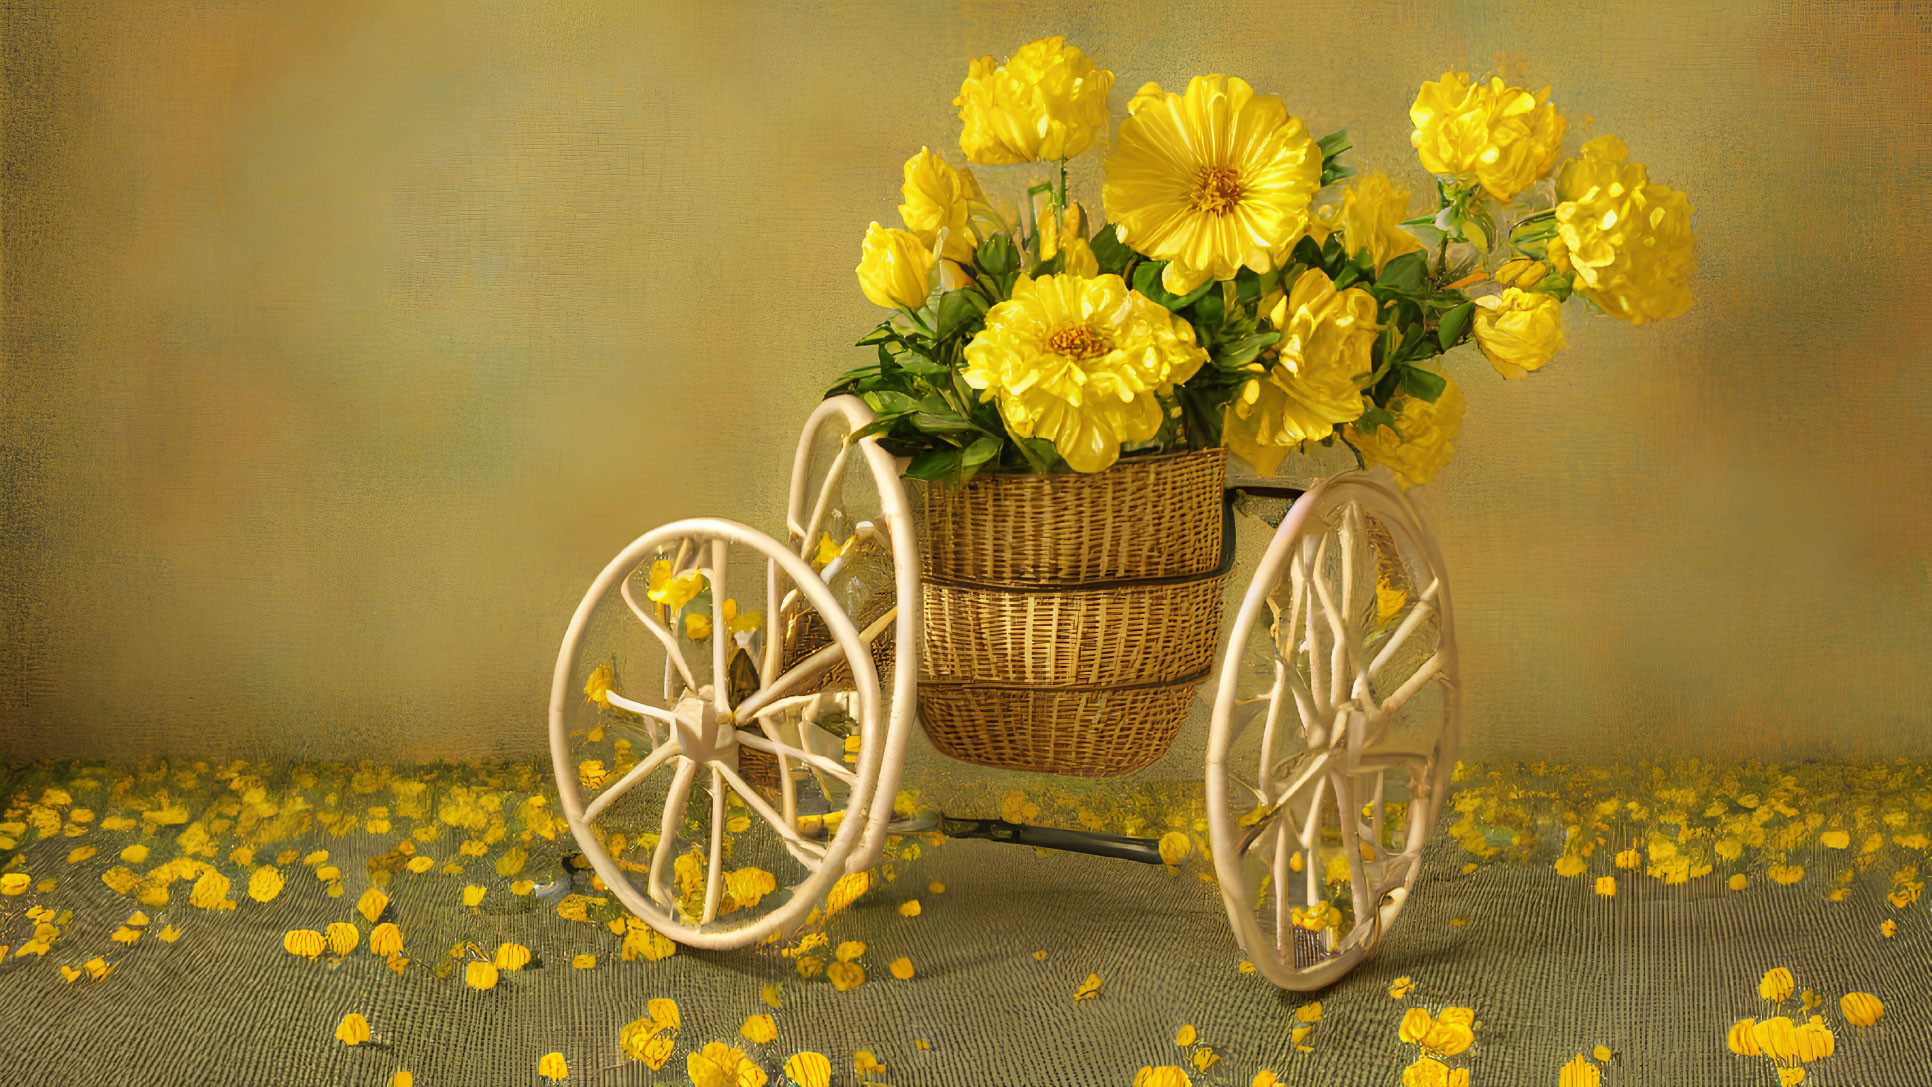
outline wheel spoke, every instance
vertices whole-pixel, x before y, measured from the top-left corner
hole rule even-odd
[[[700,924],[707,924],[715,919],[722,892],[722,841],[727,807],[722,775],[719,766],[713,765],[711,769],[712,812],[709,846],[706,867],[706,888]]]
[[[1394,713],[1429,682],[1443,672],[1442,652],[1438,650],[1380,706],[1380,713],[1385,717]]]
[[[835,640],[820,648],[745,699],[738,712],[739,720],[761,716],[764,708],[785,696],[791,690],[812,680],[844,658],[844,651]],[[860,641],[868,646],[897,618],[896,605],[860,632]]]
[[[661,745],[615,782],[610,785],[586,805],[583,815],[583,822],[589,824],[633,787],[672,758],[682,754],[682,747],[674,741]]]
[[[699,767],[695,761],[686,760],[681,763],[666,793],[660,829],[659,842],[654,850],[649,873],[647,890],[651,898],[669,910],[675,901],[665,881],[665,871],[670,865],[676,850],[676,841],[683,822],[685,808]]]
[[[1432,580],[1428,589],[1421,595],[1403,620],[1367,667],[1366,674],[1372,680],[1419,626],[1435,611],[1434,599],[1440,587],[1440,579]]]
[[[647,704],[634,701],[619,694],[614,689],[606,692],[607,698],[612,705],[636,714],[668,723],[675,724],[677,719],[674,713]]]
[[[1277,658],[1274,662],[1275,680],[1271,691],[1267,698],[1268,704],[1263,732],[1260,743],[1260,773],[1257,784],[1265,792],[1272,788],[1273,751],[1282,693],[1285,685],[1285,673],[1289,670],[1287,664]]]
[[[730,642],[723,606],[726,595],[726,581],[727,545],[724,540],[712,540],[711,545],[711,566],[709,574],[711,581],[712,629],[712,679],[714,705],[717,712],[723,714],[730,712],[729,689],[730,684],[726,664],[726,646]]]
[[[741,745],[770,754],[783,756],[802,763],[816,770],[834,777],[843,782],[849,787],[856,787],[858,779],[856,772],[824,756],[805,750],[801,750],[763,736],[740,731],[736,738]],[[801,733],[801,743],[805,742]]]
[[[620,594],[633,614],[659,641],[665,648],[669,659],[688,688],[695,691],[698,687],[678,645],[676,640],[662,624],[636,601],[630,587],[630,579],[627,575],[620,583]]]
[[[717,768],[733,791],[737,793],[753,811],[779,834],[797,860],[810,867],[822,861],[825,851],[824,845],[804,839],[798,832],[795,822],[789,822],[769,805],[760,793],[728,766],[719,763]]]
[[[1345,774],[1339,773],[1334,776],[1333,786],[1342,850],[1348,862],[1350,892],[1356,926],[1361,925],[1369,915],[1369,904],[1358,828],[1360,813],[1354,801],[1354,792]]]

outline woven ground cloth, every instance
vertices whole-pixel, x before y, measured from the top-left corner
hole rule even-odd
[[[1742,1017],[1820,1018],[1833,1052],[1801,1064],[1807,1085],[1932,1085],[1932,941],[1918,897],[1932,798],[1923,766],[1466,768],[1407,911],[1376,957],[1320,994],[1287,994],[1246,971],[1198,851],[1175,870],[976,841],[950,841],[895,860],[858,902],[824,924],[829,946],[862,941],[866,981],[843,992],[773,948],[622,961],[608,927],[560,918],[553,901],[511,887],[560,871],[570,836],[520,838],[516,815],[555,806],[542,763],[399,768],[174,762],[137,767],[67,764],[16,769],[4,780],[0,896],[0,1083],[24,1085],[384,1085],[401,1069],[418,1085],[537,1084],[544,1055],[562,1054],[571,1084],[688,1084],[690,1053],[729,1041],[774,1085],[795,1052],[825,1054],[835,1084],[1128,1086],[1148,1067],[1144,1082],[1251,1085],[1264,1070],[1292,1085],[1400,1084],[1422,1053],[1398,1033],[1408,1009],[1470,1008],[1475,1044],[1443,1060],[1476,1087],[1511,1085],[1766,1085],[1780,1082],[1773,1059],[1732,1053],[1726,1033]],[[1159,831],[1162,814],[1101,808],[1119,788],[1064,794],[1053,784],[991,792],[984,805],[1044,823],[1117,816],[1126,830]],[[373,927],[355,912],[374,870],[407,837],[434,866],[394,869],[387,907],[414,961],[399,972],[366,948]],[[430,966],[461,943],[526,945],[535,961],[482,992]],[[625,1057],[619,1033],[657,997],[676,1001],[682,1026],[661,1070]],[[286,932],[355,925],[356,950],[301,958],[283,949]],[[1855,991],[1877,995],[1885,1009],[1876,1026],[1853,1025],[1840,999]],[[177,857],[203,858],[153,907],[155,871]],[[287,884],[265,903],[248,896],[253,871],[274,865]],[[348,1012],[366,1017],[373,1038],[352,1048],[335,1038]],[[1792,994],[1780,1002],[1759,995],[1774,967],[1790,971]],[[740,1034],[750,1016],[771,1015],[776,1037],[762,1044]],[[1090,974],[1101,979],[1096,997],[1074,999]],[[915,975],[900,981],[887,965],[903,956]],[[495,862],[523,848],[513,879]],[[478,907],[463,905],[467,886],[485,888]],[[1190,825],[1183,793],[1172,824]],[[484,843],[499,815],[508,833]]]

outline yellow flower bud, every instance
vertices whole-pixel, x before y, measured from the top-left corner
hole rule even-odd
[[[1388,405],[1395,413],[1400,436],[1385,425],[1365,434],[1351,425],[1346,431],[1348,439],[1360,452],[1366,463],[1388,466],[1403,488],[1428,482],[1454,455],[1454,440],[1459,434],[1465,403],[1459,384],[1445,376],[1445,387],[1433,404],[1405,393],[1399,394]]]
[[[946,259],[959,262],[971,262],[980,239],[974,220],[991,215],[991,209],[978,183],[970,171],[956,170],[928,148],[923,148],[906,162],[903,169],[902,202],[898,209],[905,226],[929,252],[938,243],[941,230],[946,236],[940,253]]]
[[[1511,286],[1500,294],[1476,299],[1477,310],[1473,322],[1474,335],[1478,345],[1498,373],[1509,379],[1519,378],[1549,362],[1564,345],[1561,329],[1560,302],[1552,295],[1527,292]]]
[[[869,227],[864,240],[861,261],[856,270],[862,289],[869,300],[882,307],[916,309],[923,305],[931,289],[930,278],[934,262],[932,254],[913,233],[905,230],[884,228],[874,221]]]
[[[1107,99],[1114,80],[1112,72],[1095,68],[1081,50],[1065,45],[1065,38],[1057,36],[1026,43],[1002,66],[989,55],[974,61],[955,101],[963,125],[959,143],[971,162],[984,165],[1020,163],[1070,158],[1084,151],[1108,122]]]

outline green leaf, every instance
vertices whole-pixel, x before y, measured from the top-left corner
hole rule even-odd
[[[994,233],[979,245],[977,252],[978,265],[988,274],[998,278],[1013,274],[1020,268],[1020,255],[1008,234]]]
[[[1425,252],[1415,251],[1391,260],[1375,278],[1374,288],[1379,288],[1378,297],[1385,297],[1389,294],[1398,294],[1419,297],[1426,295],[1426,283],[1427,260]]]
[[[1344,166],[1337,161],[1342,153],[1353,148],[1345,130],[1333,133],[1318,140],[1317,145],[1323,155],[1321,176],[1319,184],[1325,186],[1337,181],[1354,175],[1356,171],[1352,167]]]
[[[965,469],[973,470],[995,458],[998,454],[1003,443],[1000,437],[992,435],[984,435],[962,451],[961,464]]]
[[[1236,369],[1247,365],[1255,360],[1263,349],[1279,341],[1281,333],[1272,331],[1251,334],[1226,346],[1215,360],[1218,365],[1226,369]]]
[[[882,323],[866,336],[857,342],[856,346],[867,346],[896,340],[900,337],[898,332],[889,321]]]
[[[915,412],[908,417],[911,423],[923,431],[938,434],[976,432],[980,429],[974,424],[951,413]]]
[[[987,308],[986,298],[974,289],[959,289],[942,294],[937,317],[937,334],[942,339],[955,333],[967,324],[980,318]]]
[[[1425,402],[1434,403],[1446,386],[1446,380],[1443,376],[1419,367],[1403,367],[1402,372],[1402,385],[1405,392]]]
[[[1031,273],[1033,277],[1037,277],[1060,274],[1064,269],[1066,257],[1066,252],[1063,248],[1051,258],[1036,264]]]
[[[1437,335],[1438,343],[1446,350],[1460,342],[1472,319],[1475,306],[1474,302],[1466,302],[1444,313],[1438,322]]]
[[[1199,331],[1205,335],[1210,335],[1221,328],[1225,313],[1224,300],[1219,292],[1205,293],[1196,303],[1194,309],[1193,323]]]
[[[955,448],[922,452],[914,456],[904,474],[908,478],[936,481],[948,481],[954,479],[958,474],[962,459],[962,450]]]
[[[1121,274],[1135,255],[1133,250],[1119,241],[1115,226],[1110,224],[1096,234],[1089,244],[1097,261],[1100,274]]]
[[[902,415],[919,410],[921,406],[920,401],[905,393],[889,390],[877,390],[864,393],[861,398],[878,414]]]
[[[1345,130],[1339,130],[1320,138],[1315,142],[1325,158],[1332,157],[1352,148],[1352,142]]]

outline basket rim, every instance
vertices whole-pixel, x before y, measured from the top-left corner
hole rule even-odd
[[[1117,468],[1147,465],[1158,461],[1211,456],[1226,458],[1230,453],[1229,447],[1223,444],[1199,449],[1170,450],[1155,452],[1123,454],[1110,466],[1097,472],[1081,472],[1073,470],[1043,473],[1018,468],[1012,469],[982,468],[972,478],[1024,479],[1029,478],[1049,480],[1066,478],[1097,479]],[[944,481],[927,481],[945,486]]]

